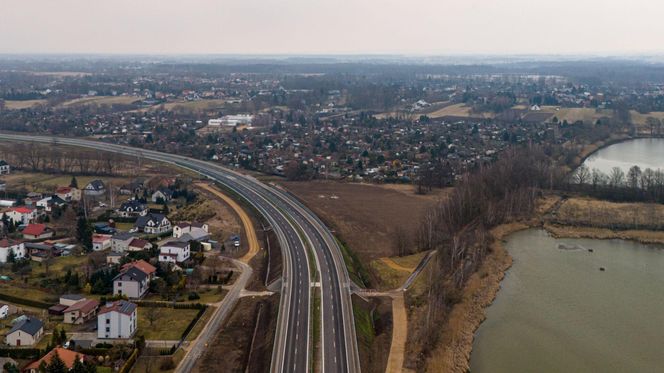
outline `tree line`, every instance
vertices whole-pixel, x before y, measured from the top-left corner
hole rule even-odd
[[[540,189],[554,187],[564,176],[562,169],[558,168],[542,147],[534,146],[525,148],[514,148],[506,150],[494,163],[482,166],[477,170],[464,176],[457,184],[447,199],[438,203],[426,212],[421,222],[418,234],[418,246],[422,249],[438,251],[433,269],[426,307],[425,326],[415,331],[422,334],[412,339],[421,341],[422,354],[428,355],[436,344],[440,331],[440,326],[453,305],[461,299],[461,290],[470,276],[477,271],[488,252],[492,239],[489,232],[490,228],[507,221],[527,216],[533,212]]]
[[[566,190],[584,193],[597,198],[620,202],[651,202],[664,203],[664,171],[659,169],[655,170],[648,168],[642,170],[638,165],[631,166],[626,173],[621,167],[613,167],[608,174],[596,168],[590,169],[585,165],[581,165],[567,178],[567,182],[563,185]]]

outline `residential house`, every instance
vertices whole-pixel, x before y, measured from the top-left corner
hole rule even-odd
[[[126,271],[133,267],[137,268],[143,272],[148,275],[148,279],[151,280],[155,276],[156,272],[156,268],[152,265],[146,261],[141,259],[141,260],[129,262],[124,264],[121,269],[122,273]]]
[[[165,215],[157,213],[149,213],[144,216],[139,216],[134,226],[136,230],[149,234],[160,234],[168,232],[172,229],[171,223]]]
[[[92,247],[94,251],[101,251],[110,248],[112,244],[112,236],[107,234],[93,234],[92,239]]]
[[[126,232],[118,232],[112,236],[111,241],[111,247],[112,251],[118,253],[122,253],[128,250],[129,244],[136,238],[134,233]]]
[[[31,363],[25,367],[23,371],[29,373],[41,373],[40,366],[45,365],[49,365],[56,355],[63,363],[67,370],[71,370],[77,360],[83,362],[90,357],[88,356],[76,351],[71,350],[60,347],[55,347],[44,356],[38,360]]]
[[[122,185],[119,190],[120,194],[127,195],[137,195],[143,193],[144,183],[142,179],[138,179],[128,184]]]
[[[55,233],[54,230],[48,227],[44,224],[38,224],[34,223],[32,224],[28,224],[21,232],[24,239],[31,240],[44,239],[52,237]]]
[[[78,294],[62,294],[59,299],[59,303],[68,307],[73,305],[81,301],[86,299],[84,295]]]
[[[100,196],[104,194],[106,190],[105,191],[105,186],[103,182],[99,179],[95,179],[88,183],[83,190],[83,194],[90,196]]]
[[[149,250],[152,246],[152,244],[148,241],[143,239],[135,238],[129,243],[129,244],[127,248],[128,251],[140,251]]]
[[[162,187],[155,191],[151,196],[151,201],[154,203],[158,203],[167,202],[171,200],[172,198],[174,193],[172,189],[168,188],[164,188]]]
[[[32,261],[41,262],[50,257],[56,257],[62,255],[63,250],[51,244],[41,243],[26,242],[25,245],[26,251]]]
[[[160,247],[159,260],[160,262],[181,263],[189,259],[190,255],[190,246],[189,242],[175,241],[169,241]]]
[[[149,210],[147,205],[139,200],[135,199],[131,199],[122,203],[120,207],[116,211],[119,216],[124,217],[130,217],[145,216]]]
[[[132,267],[127,270],[117,275],[113,280],[113,294],[122,296],[123,295],[129,298],[140,298],[146,294],[149,289],[149,275],[136,267]]]
[[[8,219],[16,224],[16,223],[21,224],[27,224],[33,221],[36,217],[36,210],[33,208],[25,206],[21,206],[17,207],[13,207],[8,209],[4,211],[3,216],[7,216]]]
[[[36,208],[41,208],[43,211],[50,212],[52,211],[53,206],[57,206],[61,208],[66,204],[65,200],[57,196],[49,196],[51,197],[46,197],[39,200],[35,203]]]
[[[7,304],[0,304],[0,319],[4,319],[8,317],[9,313],[9,305]]]
[[[10,257],[10,253],[12,253],[16,259],[21,259],[26,257],[26,251],[25,244],[21,241],[13,240],[8,238],[0,239],[0,263],[6,263]]]
[[[97,337],[101,339],[120,338],[127,339],[132,338],[137,328],[137,308],[136,304],[123,300],[119,300],[114,302],[106,304],[99,312],[97,319]]]
[[[0,175],[3,175],[10,174],[10,165],[4,160],[0,160]]]
[[[32,346],[39,342],[44,333],[43,322],[39,319],[27,316],[20,320],[14,323],[14,324],[10,330],[6,335],[5,341],[8,345],[17,347],[22,346]]]
[[[179,223],[173,227],[173,238],[180,238],[184,235],[187,234],[195,240],[200,240],[198,241],[209,239],[209,228],[208,224],[202,223]]]
[[[116,252],[112,251],[106,255],[106,263],[110,265],[115,265],[119,264],[124,257],[128,255],[127,254],[126,252]]]
[[[73,201],[79,201],[81,198],[81,190],[77,188],[71,187],[58,187],[55,192],[56,193],[54,194],[63,200],[68,202]]]
[[[64,323],[73,324],[81,324],[86,322],[90,320],[94,317],[99,305],[99,301],[92,299],[84,299],[70,306],[64,310]]]

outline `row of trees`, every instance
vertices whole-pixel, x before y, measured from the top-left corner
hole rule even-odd
[[[567,188],[574,191],[580,191],[599,198],[622,202],[627,201],[643,201],[664,203],[664,171],[659,169],[655,170],[648,168],[643,170],[637,165],[632,166],[626,173],[621,167],[613,167],[608,175],[597,168],[590,169],[585,165],[581,165],[568,179]]]
[[[477,271],[488,251],[491,241],[489,229],[508,220],[522,217],[532,214],[539,188],[549,188],[562,178],[562,171],[555,167],[550,157],[539,146],[520,149],[512,149],[505,151],[497,161],[466,176],[456,186],[449,197],[431,208],[424,216],[418,234],[418,245],[420,249],[437,250],[436,263],[433,270],[428,297],[425,327],[418,329],[417,333],[423,333],[413,339],[422,341],[422,352],[426,355],[436,343],[440,325],[452,305],[460,299],[460,292],[469,276]]]
[[[140,159],[132,158],[114,153],[72,148],[59,147],[42,144],[18,142],[3,144],[1,150],[3,159],[16,168],[34,171],[40,171],[70,174],[76,173],[94,175],[116,175],[134,169],[140,168]]]

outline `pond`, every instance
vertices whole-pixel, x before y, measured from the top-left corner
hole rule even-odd
[[[660,169],[664,170],[664,139],[660,138],[645,138],[630,140],[614,144],[598,150],[585,160],[583,164],[587,166],[591,171],[594,167],[606,174],[610,174],[613,167],[621,167],[626,174],[631,166],[637,165],[643,170],[647,168],[654,170]]]
[[[554,239],[544,230],[532,229],[516,233],[508,237],[506,246],[514,261],[512,268],[507,272],[495,301],[487,310],[487,318],[477,331],[471,356],[471,369],[472,373],[530,372],[662,372],[664,361],[661,345],[664,338],[664,252],[661,247],[620,240]]]

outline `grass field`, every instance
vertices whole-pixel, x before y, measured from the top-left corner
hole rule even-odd
[[[184,101],[168,102],[162,105],[157,105],[143,110],[149,111],[154,110],[163,106],[164,109],[169,111],[172,110],[182,110],[203,111],[217,109],[224,106],[226,100],[222,99],[208,99],[206,100],[188,101]]]
[[[396,257],[382,258],[374,260],[370,263],[372,270],[380,279],[379,283],[381,290],[389,290],[394,289],[402,285],[427,253],[425,252],[415,254],[401,257]],[[396,266],[390,265],[392,263],[396,264]]]
[[[8,109],[16,110],[20,109],[24,109],[34,107],[40,105],[46,104],[48,100],[40,99],[37,99],[33,100],[28,100],[16,101],[8,100],[10,101],[5,101],[5,107]]]
[[[90,97],[83,97],[63,102],[63,103],[57,106],[62,107],[69,107],[85,105],[96,104],[100,105],[104,104],[108,105],[119,104],[130,104],[141,99],[140,97],[132,96],[92,96]]]
[[[216,303],[222,300],[227,292],[220,287],[222,286],[218,286],[214,288],[200,288],[197,292],[200,297],[196,302],[205,303],[205,304]]]
[[[624,228],[637,229],[641,228],[656,229],[660,229],[664,224],[664,205],[659,204],[641,203],[616,203],[586,198],[570,198],[561,205],[557,212],[557,220],[565,224],[574,225],[580,225],[605,228]]]
[[[434,190],[431,194],[422,196],[414,193],[412,185],[399,186],[393,185],[380,186],[367,184],[328,182],[282,182],[283,185],[301,199],[330,225],[338,236],[366,263],[377,258],[396,255],[396,249],[393,243],[393,234],[402,228],[413,242],[416,230],[426,209],[446,194],[447,190]]]
[[[139,307],[138,312],[138,335],[142,335],[149,340],[178,340],[186,328],[198,313],[198,309],[181,309],[158,307],[153,309],[156,314],[156,318],[151,327],[148,317],[149,312],[147,307]]]
[[[490,118],[495,115],[491,113],[471,113],[471,107],[467,106],[463,103],[451,105],[427,114],[431,118],[439,118],[447,116],[472,117],[479,118]]]
[[[20,187],[24,187],[29,190],[39,191],[43,192],[52,191],[59,186],[66,186],[70,184],[72,175],[60,175],[26,172],[16,172],[9,175],[2,176],[9,188]],[[83,188],[86,184],[95,179],[101,179],[108,185],[109,183],[115,186],[119,186],[128,183],[131,179],[128,177],[111,177],[89,176],[76,176],[79,188]]]

